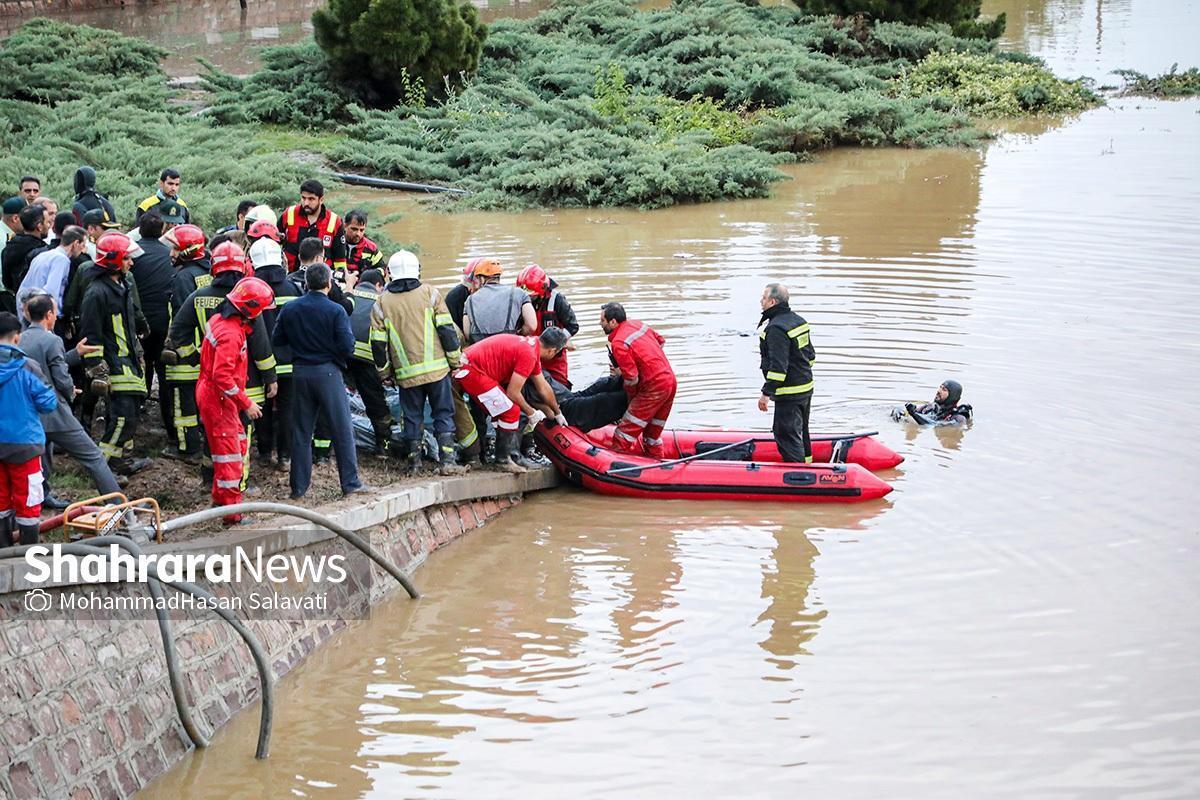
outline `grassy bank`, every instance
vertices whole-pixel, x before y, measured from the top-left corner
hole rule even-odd
[[[999,55],[986,40],[956,38],[945,29],[802,15],[794,8],[725,0],[678,0],[666,8],[644,11],[623,0],[568,0],[528,20],[506,20],[492,24],[477,74],[445,101],[427,104],[422,86],[414,86],[401,107],[375,111],[355,105],[335,81],[314,43],[268,48],[261,72],[244,80],[209,69],[205,80],[211,104],[199,118],[173,102],[156,60],[162,55],[149,45],[91,29],[60,47],[54,70],[95,69],[96,54],[134,53],[103,62],[83,98],[54,97],[52,88],[70,81],[49,80],[35,96],[0,78],[0,100],[10,121],[0,131],[0,181],[12,183],[25,170],[49,175],[51,193],[85,160],[101,169],[103,186],[123,212],[150,190],[157,168],[172,163],[188,176],[186,196],[203,225],[224,221],[235,199],[246,194],[278,206],[293,196],[296,180],[309,170],[284,154],[296,150],[314,151],[343,169],[387,177],[460,186],[473,193],[460,203],[483,208],[662,205],[764,195],[783,176],[776,166],[831,146],[962,146],[982,138],[972,116],[1075,112],[1099,101],[1085,86],[1059,80],[1030,59]],[[34,22],[2,45],[0,71],[20,75],[35,63],[36,48],[22,43],[32,37],[63,37],[61,24]]]

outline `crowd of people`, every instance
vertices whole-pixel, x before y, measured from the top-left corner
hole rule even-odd
[[[340,216],[326,206],[320,181],[304,180],[296,203],[279,213],[250,199],[238,203],[230,224],[210,234],[191,222],[178,170],[162,169],[156,191],[135,207],[135,228],[123,231],[112,203],[97,189],[97,173],[85,165],[75,173],[75,196],[69,211],[42,194],[39,179],[26,176],[2,208],[7,232],[0,250],[0,400],[9,413],[0,419],[0,544],[34,541],[41,509],[67,505],[52,492],[54,456],[70,456],[87,470],[99,493],[117,492],[129,476],[152,463],[136,445],[155,397],[167,443],[160,456],[191,463],[210,486],[215,506],[241,502],[252,467],[287,471],[292,499],[306,496],[315,465],[334,459],[343,493],[363,492],[349,397],[356,394],[370,423],[374,455],[403,459],[414,474],[424,469],[428,428],[439,473],[453,476],[485,462],[519,473],[538,457],[531,431],[547,417],[588,430],[615,423],[612,449],[663,457],[663,434],[678,387],[661,335],[615,302],[602,306],[599,320],[609,342],[611,372],[581,390],[573,387],[567,362],[580,323],[559,284],[538,265],[528,265],[507,285],[500,262],[488,257],[470,259],[457,286],[444,293],[422,280],[419,257],[403,249],[386,258],[367,235],[368,215],[357,209]],[[811,462],[809,422],[815,355],[807,322],[790,308],[787,287],[770,283],[761,295],[761,411],[775,410],[773,430],[784,461]],[[913,409],[913,418],[948,415],[962,389],[955,384],[937,409]],[[102,415],[103,433],[91,435]]]

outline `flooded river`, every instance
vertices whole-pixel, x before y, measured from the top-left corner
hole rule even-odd
[[[682,385],[672,422],[767,426],[757,409],[756,299],[767,280],[787,282],[818,349],[815,429],[875,429],[906,457],[886,502],[843,507],[618,501],[567,490],[535,496],[486,530],[437,554],[416,574],[426,598],[389,602],[281,682],[271,759],[252,760],[257,715],[241,714],[214,741],[145,791],[148,798],[791,797],[812,789],[834,798],[1196,797],[1200,792],[1200,533],[1195,519],[1200,283],[1200,102],[1121,99],[1074,119],[1025,124],[977,151],[842,150],[795,168],[769,199],[662,210],[433,215],[403,199],[391,236],[420,243],[428,272],[446,284],[471,254],[495,254],[512,267],[536,259],[562,283],[585,327],[571,372],[580,379],[599,373],[604,361],[597,305],[615,298],[663,332]],[[1057,70],[1115,82],[1105,71],[1125,65],[1153,73],[1195,59],[1200,20],[1197,2],[994,1],[984,10],[1009,12],[1009,44],[1046,56]],[[894,402],[929,397],[944,377],[961,379],[978,418],[970,431],[918,431],[891,424],[886,411]]]

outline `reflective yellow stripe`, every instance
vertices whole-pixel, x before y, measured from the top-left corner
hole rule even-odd
[[[388,342],[388,338],[386,330],[380,330],[372,328],[370,332],[370,341]]]
[[[257,386],[259,387],[249,387],[246,389],[246,393],[250,400],[260,404],[265,402],[265,387]]]
[[[300,298],[296,296],[286,295],[276,296],[275,301],[277,305],[281,305],[294,300],[298,299]]]
[[[94,353],[90,354],[88,358],[99,360],[104,357],[104,346],[101,344],[95,345],[96,349]]]
[[[439,313],[435,317],[435,325],[440,327],[441,326],[452,324],[452,317],[448,314]]]
[[[457,349],[446,353],[447,359],[450,360],[461,359],[462,352],[461,349]]]
[[[356,341],[354,351],[354,355],[359,358],[373,361],[373,357],[370,344]]]
[[[255,360],[254,365],[261,371],[267,371],[276,368],[276,360],[273,354],[262,360]]]
[[[809,342],[809,325],[806,323],[789,330],[787,333],[788,337],[795,339],[798,347],[803,348],[807,346]]]
[[[798,394],[812,391],[814,387],[813,380],[801,385],[786,387],[780,387],[776,389],[776,395],[785,395]]]
[[[470,433],[465,437],[458,441],[459,446],[463,448],[469,447],[471,445],[478,439],[478,431],[473,425]]]
[[[434,343],[436,335],[433,309],[427,307],[424,311],[425,325],[424,348],[423,359],[425,363],[431,362],[434,357]]]
[[[290,364],[278,364],[276,368],[276,372],[277,376],[291,375],[293,371],[293,366]]]
[[[123,450],[120,446],[114,446],[102,441],[99,445],[99,448],[104,456],[108,458],[121,457]]]
[[[168,380],[184,382],[194,382],[199,379],[199,366],[175,365],[165,367],[165,375]]]
[[[365,299],[375,300],[379,300],[379,294],[372,291],[355,289],[351,291],[351,295],[357,297]]]
[[[112,323],[114,335],[117,341],[117,357],[123,357],[129,355],[128,345],[121,315],[112,315]]]
[[[782,381],[786,379],[786,374],[780,372],[768,371],[765,376],[767,381]]]
[[[312,441],[314,447],[319,448],[330,448],[332,444],[332,441],[327,439],[319,439],[314,437]]]

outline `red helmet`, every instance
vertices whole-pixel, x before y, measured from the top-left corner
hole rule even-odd
[[[125,234],[118,232],[110,232],[102,235],[96,243],[96,254],[95,263],[104,268],[115,271],[123,268],[133,246],[131,239]]]
[[[265,309],[271,306],[274,301],[273,291],[267,283],[260,278],[248,277],[239,281],[228,294],[226,298],[242,315],[251,320],[258,316]]]
[[[541,296],[548,294],[550,281],[544,270],[538,264],[530,264],[521,270],[516,280],[516,285],[534,295]]]
[[[185,224],[174,227],[165,235],[174,242],[177,252],[177,258],[181,261],[190,261],[204,257],[206,238],[200,227],[190,224]]]
[[[213,249],[211,264],[211,274],[215,276],[228,271],[233,271],[245,274],[251,270],[243,249],[231,242],[223,242]]]
[[[281,241],[281,235],[276,225],[271,221],[264,219],[259,219],[254,222],[247,231],[247,235],[249,239],[254,240],[265,237],[269,238],[278,243]]]

